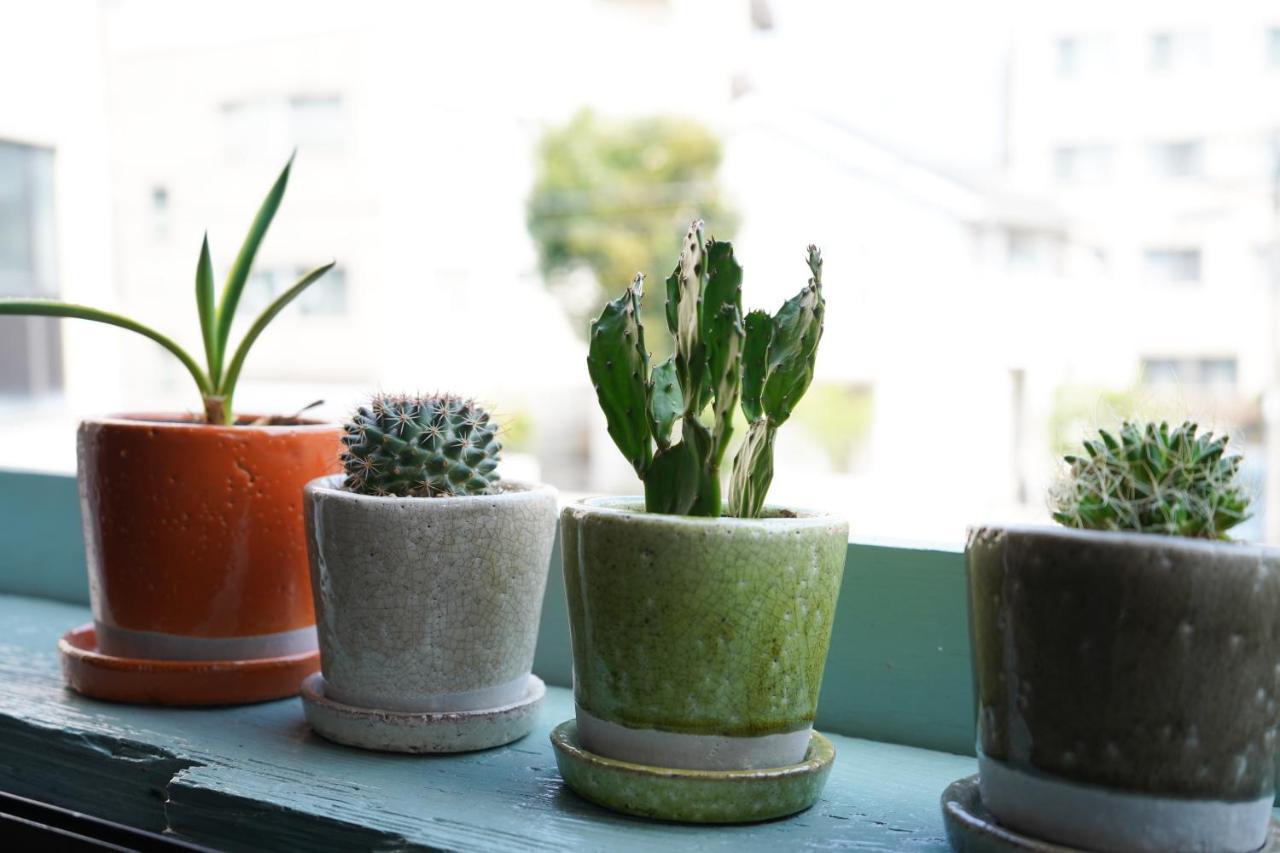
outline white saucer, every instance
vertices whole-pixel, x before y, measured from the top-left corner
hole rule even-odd
[[[306,719],[316,733],[338,743],[371,750],[412,753],[448,753],[481,750],[509,743],[527,735],[535,724],[538,710],[545,695],[545,684],[539,677],[530,674],[525,696],[515,703],[490,709],[455,712],[406,712],[359,708],[326,698],[323,674],[316,672],[302,683],[301,694]]]

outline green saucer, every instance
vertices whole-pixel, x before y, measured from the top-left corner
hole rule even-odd
[[[558,725],[551,734],[559,771],[566,784],[581,797],[614,810],[643,817],[690,823],[745,823],[787,816],[809,808],[817,801],[829,775],[836,752],[830,740],[813,731],[804,762],[777,768],[751,770],[709,771],[663,768],[612,760],[584,750],[578,740],[575,721],[571,720]]]

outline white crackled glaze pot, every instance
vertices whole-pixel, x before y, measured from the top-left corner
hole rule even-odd
[[[394,712],[471,712],[508,706],[524,697],[530,677],[557,515],[556,491],[549,486],[504,482],[497,494],[447,498],[379,497],[356,494],[341,488],[341,475],[316,479],[306,486],[304,503],[325,697],[355,708]]]

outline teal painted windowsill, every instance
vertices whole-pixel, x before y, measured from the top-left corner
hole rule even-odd
[[[550,686],[539,724],[530,736],[508,747],[462,756],[407,756],[370,753],[329,744],[308,731],[298,699],[227,709],[167,709],[107,704],[83,698],[63,688],[55,645],[63,631],[89,620],[78,501],[74,477],[0,471],[0,790],[222,848],[314,849],[423,848],[515,850],[562,849],[883,849],[946,850],[938,796],[949,782],[974,772],[972,701],[961,551],[850,543],[817,724],[837,745],[837,761],[823,797],[813,809],[789,819],[744,827],[689,827],[622,817],[583,801],[562,786],[547,737],[551,728],[572,715],[569,637],[558,549],[553,558],[534,669]]]
[[[788,819],[749,826],[701,827],[650,822],[621,816],[587,803],[566,789],[559,778],[548,737],[551,727],[573,715],[571,691],[550,687],[538,726],[528,737],[506,747],[458,756],[407,756],[365,752],[328,743],[308,730],[298,698],[229,709],[167,709],[107,704],[83,698],[63,688],[54,643],[65,628],[89,619],[84,606],[24,597],[0,597],[0,790],[225,849],[322,850],[398,849],[537,850],[761,850],[806,849],[946,850],[938,795],[949,782],[975,771],[973,758],[834,735],[838,756],[822,799],[809,811]]]

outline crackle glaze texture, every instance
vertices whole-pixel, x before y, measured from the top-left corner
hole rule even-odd
[[[847,524],[830,516],[802,514],[795,518],[707,519],[644,513],[638,499],[596,499],[566,507],[562,515],[562,550],[573,647],[575,699],[593,716],[626,726],[693,734],[755,736],[794,731],[810,726],[814,718],[847,547]]]
[[[1280,672],[1280,550],[1152,535],[1042,528],[981,528],[971,531],[966,552],[980,748],[991,759],[1073,781],[1145,793],[1231,801],[1252,800],[1272,792]]]
[[[92,606],[96,622],[103,626],[187,637],[224,638],[270,634],[308,628],[314,623],[301,513],[302,489],[309,480],[336,471],[341,429],[337,425],[308,423],[292,426],[222,426],[193,423],[179,414],[84,420],[77,434],[79,484]],[[104,642],[104,653],[119,653]]]
[[[305,505],[323,676],[335,695],[374,697],[382,710],[421,710],[416,703],[424,697],[492,689],[528,676],[532,663],[556,520],[556,492],[549,487],[506,482],[500,494],[452,498],[405,498],[358,495],[341,489],[339,476],[308,483]]]

